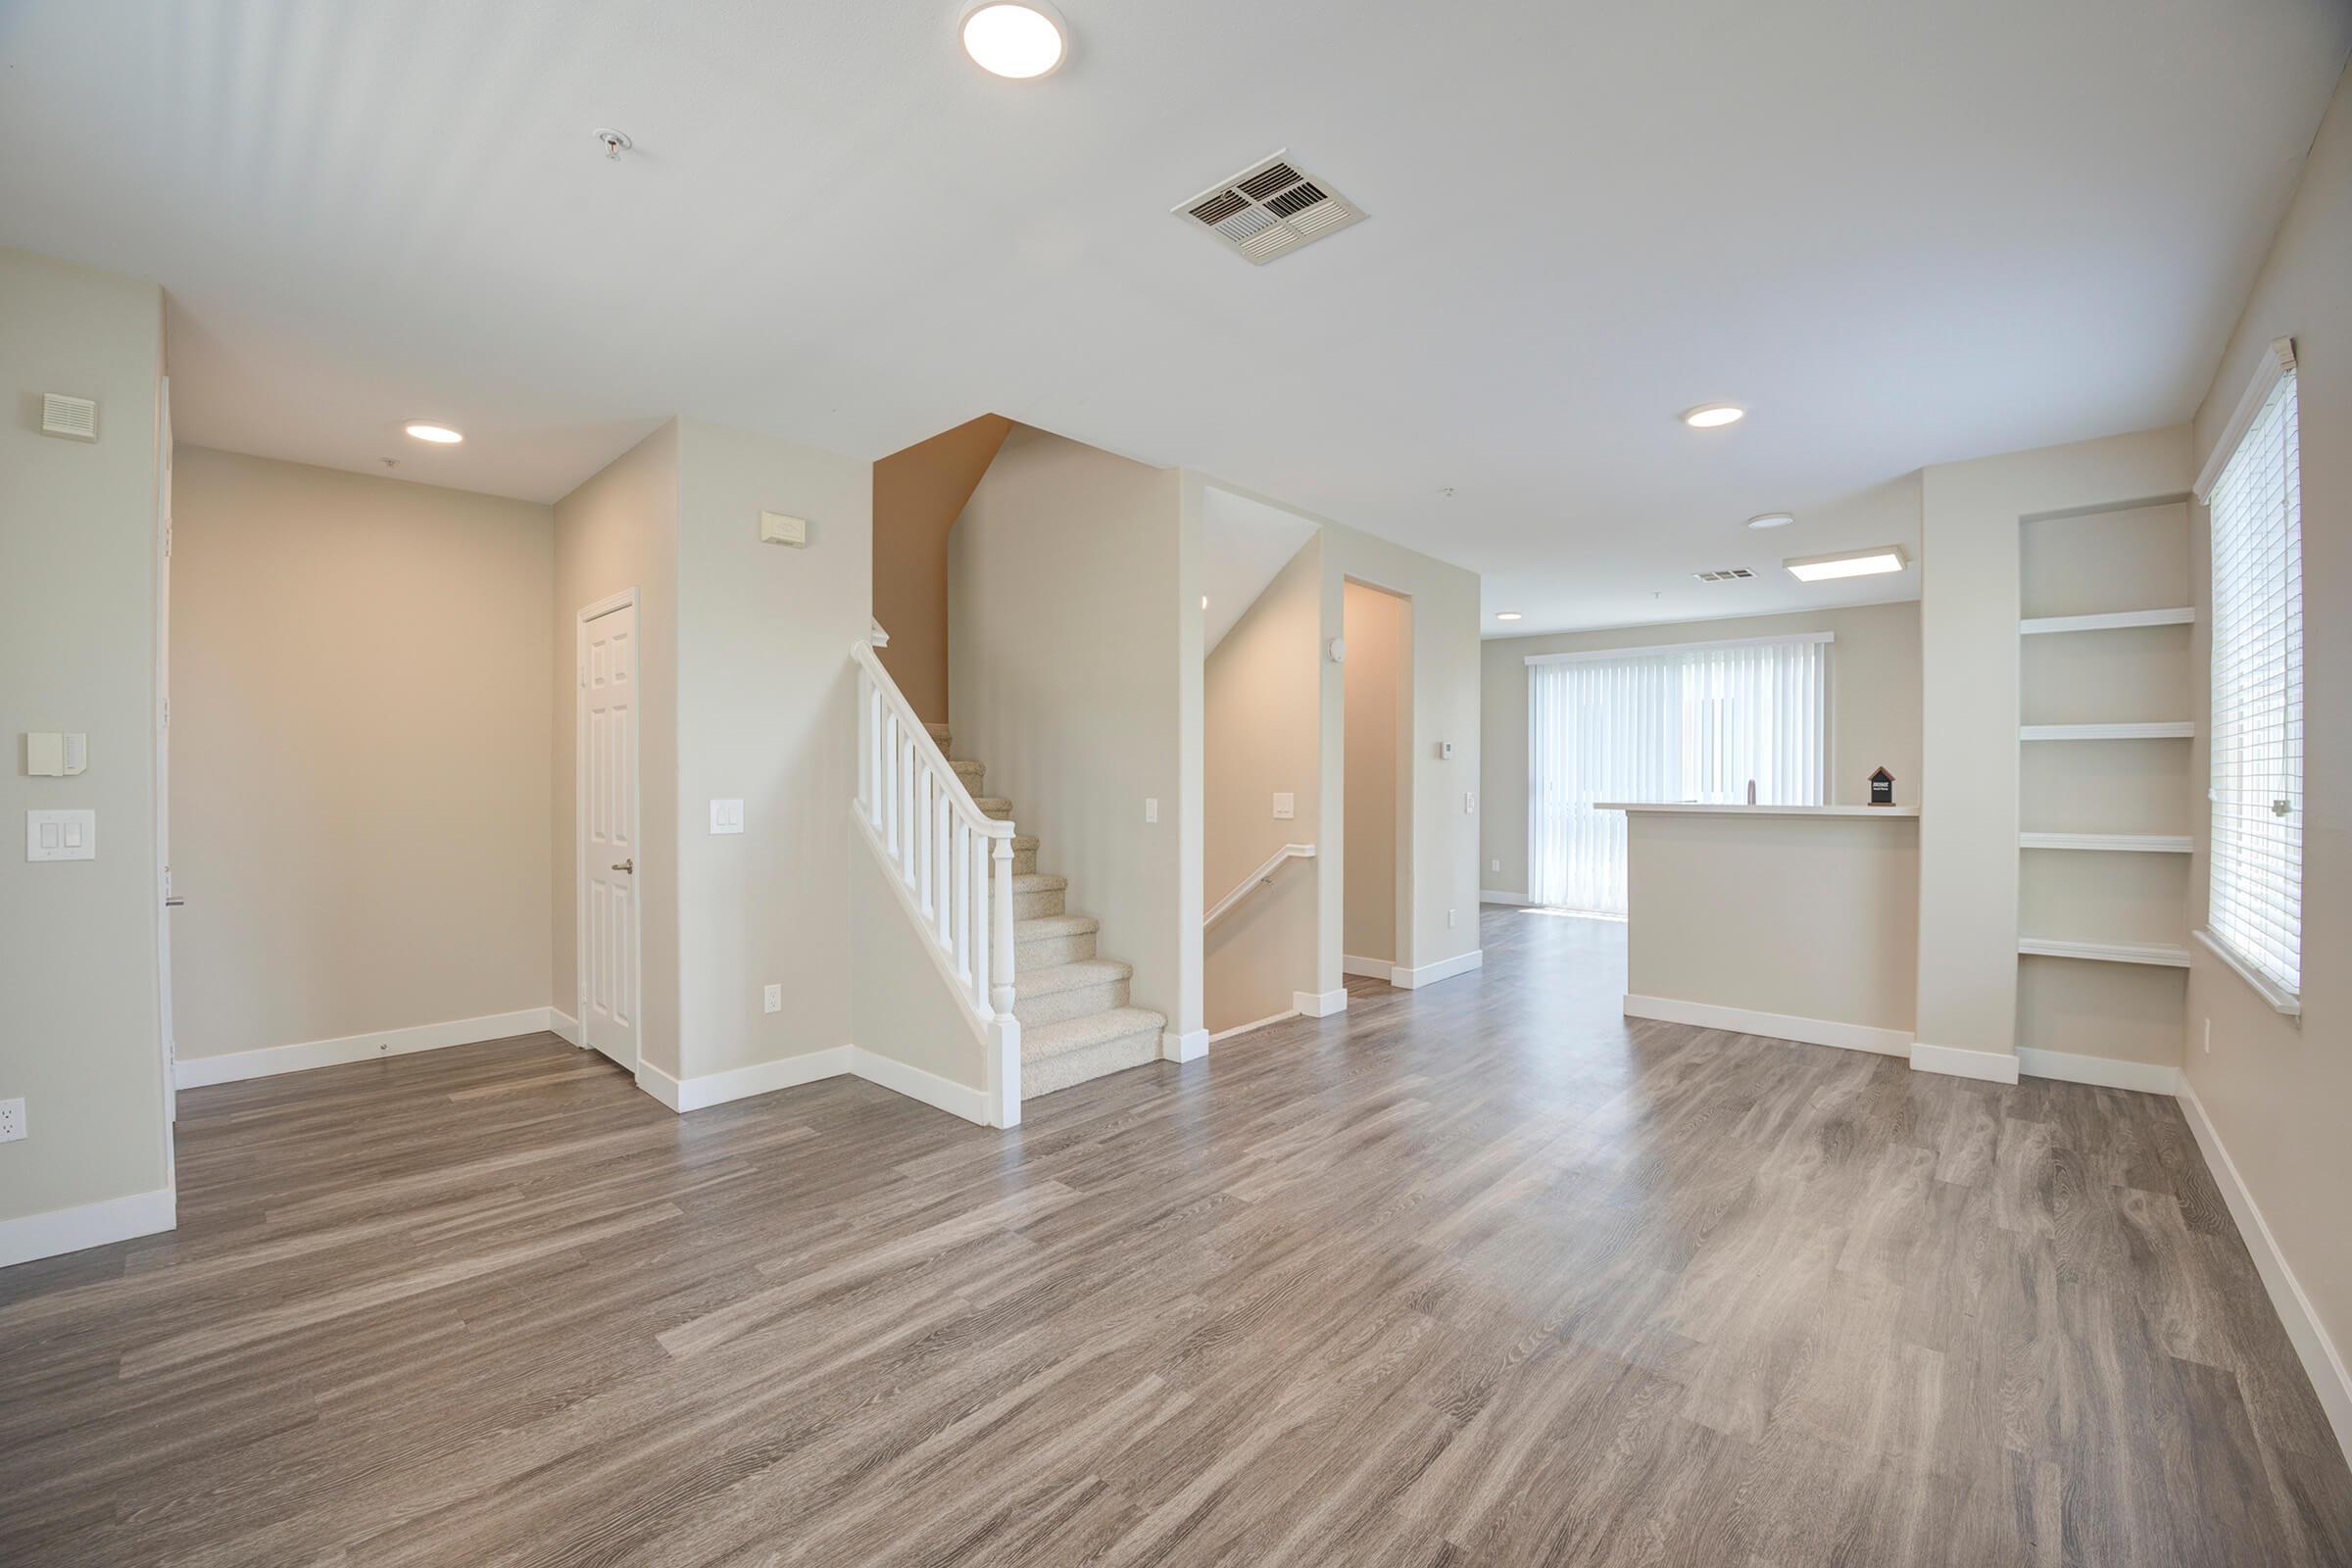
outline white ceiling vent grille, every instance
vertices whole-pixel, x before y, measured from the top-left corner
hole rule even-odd
[[[42,430],[44,434],[85,441],[95,441],[97,405],[95,401],[46,392],[43,397]]]
[[[1700,571],[1693,574],[1697,580],[1704,582],[1714,582],[1752,579],[1754,572],[1747,568],[1724,568],[1726,569]]]
[[[1359,220],[1364,215],[1331,188],[1328,182],[1305,175],[1280,153],[1192,197],[1172,210],[1176,217],[1215,236],[1253,264],[1260,265]]]

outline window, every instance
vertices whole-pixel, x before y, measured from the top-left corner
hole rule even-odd
[[[1627,912],[1625,813],[1592,809],[1597,801],[1742,803],[1752,779],[1759,805],[1823,804],[1825,786],[1827,632],[1804,636],[1583,654],[1531,656],[1528,661],[1530,767],[1529,897],[1538,904],[1606,914]]]
[[[2213,627],[2208,940],[2281,1010],[2291,1010],[2300,987],[2300,922],[2303,821],[2303,672],[2298,403],[2291,350],[2281,340],[2273,364],[2245,400],[2254,412],[2205,495],[2211,517]]]

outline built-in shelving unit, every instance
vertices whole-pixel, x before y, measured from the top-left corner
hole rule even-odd
[[[2025,519],[2020,526],[2020,792],[2017,1036],[2021,1047],[2156,1063],[2178,1060],[2185,1006],[2193,792],[2189,786],[2196,723],[2159,715],[2193,712],[2188,515],[2184,500]]]
[[[2020,845],[2022,849],[2035,850],[2189,855],[2194,847],[2190,836],[2116,833],[2020,832]]]

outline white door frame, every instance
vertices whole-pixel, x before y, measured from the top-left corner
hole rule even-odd
[[[589,895],[588,835],[584,806],[587,787],[588,742],[586,726],[580,722],[581,696],[587,677],[588,627],[591,621],[624,608],[638,612],[639,590],[633,586],[580,609],[575,621],[575,688],[574,709],[575,754],[574,829],[575,919],[575,1020],[579,1049],[588,1049],[588,899]],[[640,856],[645,852],[640,831],[642,761],[643,626],[638,615],[638,742],[631,750],[637,763],[637,777],[631,780],[628,836]],[[642,939],[642,861],[631,886],[638,903],[630,926],[632,947],[631,961],[638,985],[639,1037],[637,1051],[640,1068],[644,1051]]]
[[[169,393],[169,376],[159,379],[156,549],[154,767],[159,1028],[167,1184],[176,1187],[171,1128],[176,1118],[175,1049],[172,977],[171,908],[173,897],[170,859],[170,791],[169,787],[171,571],[172,548],[172,499],[173,442]]]

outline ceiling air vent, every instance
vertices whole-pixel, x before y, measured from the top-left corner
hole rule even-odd
[[[1252,263],[1258,266],[1360,220],[1364,215],[1331,189],[1327,182],[1307,177],[1282,155],[1278,154],[1181,203],[1173,212],[1188,222],[1206,230]]]
[[[95,441],[97,404],[91,400],[45,392],[43,396],[42,430],[44,434],[84,441]]]
[[[1725,568],[1726,569],[1700,571],[1693,574],[1696,579],[1703,582],[1714,582],[1752,579],[1754,572],[1747,568]]]

